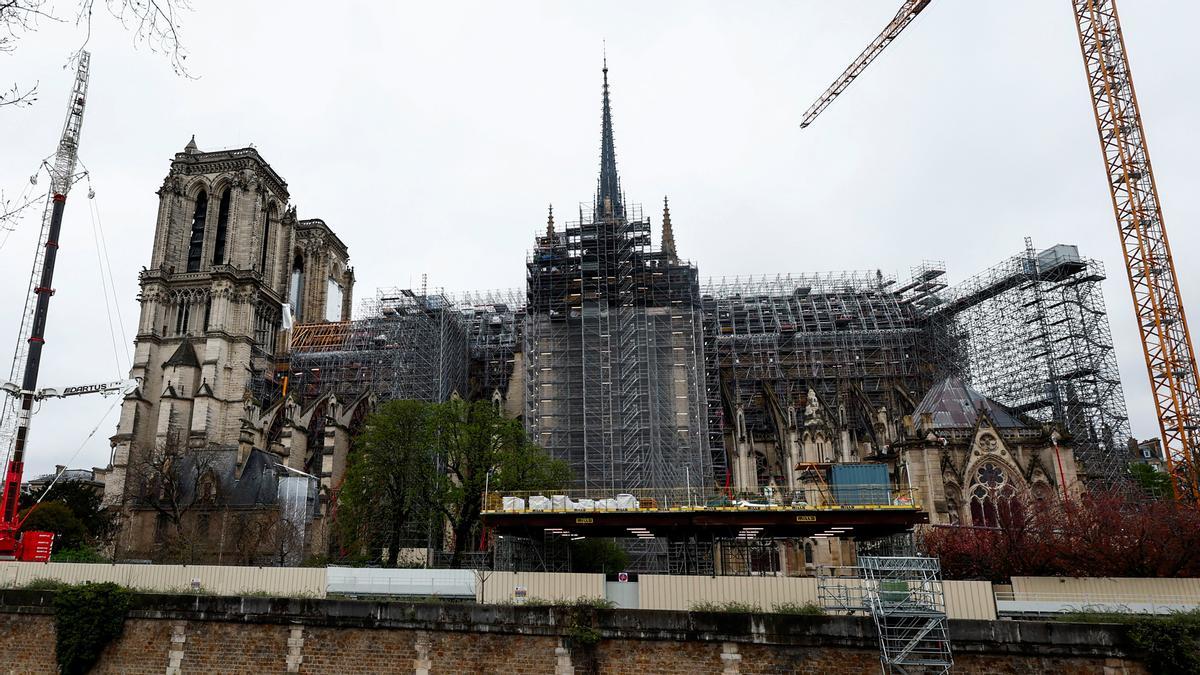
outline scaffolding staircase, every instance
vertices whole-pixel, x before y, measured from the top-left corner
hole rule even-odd
[[[853,614],[865,614],[872,618],[879,639],[881,663],[885,673],[904,675],[920,673],[948,673],[953,663],[947,625],[939,560],[922,556],[860,556],[858,568],[830,568],[818,577],[818,596],[821,604],[828,609]]]

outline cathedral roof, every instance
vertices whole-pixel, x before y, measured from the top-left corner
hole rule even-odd
[[[183,366],[200,368],[200,364],[197,356],[189,338],[184,340],[169,359],[164,363],[164,367],[169,366]]]
[[[934,429],[963,428],[973,428],[978,424],[980,413],[986,413],[996,428],[1017,428],[1029,426],[1002,404],[982,395],[959,377],[947,377],[929,390],[914,411],[913,418],[918,420],[926,413],[930,413]]]

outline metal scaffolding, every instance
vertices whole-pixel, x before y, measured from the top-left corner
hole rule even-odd
[[[525,313],[525,293],[517,289],[498,289],[494,290],[466,292],[446,297],[460,312],[466,331],[470,358],[467,397],[471,400],[505,396],[514,375],[521,379],[524,374],[516,362],[521,351]]]
[[[870,616],[875,626],[880,646],[880,658],[885,673],[948,673],[953,665],[940,564],[937,558],[909,555],[860,555],[858,567],[823,568],[818,575],[818,598],[822,606],[831,611]]]
[[[341,400],[351,400],[367,390],[381,400],[408,399],[436,402],[448,400],[453,393],[465,393],[467,382],[467,332],[460,313],[441,295],[420,295],[408,289],[380,289],[375,297],[363,300],[363,318],[351,321],[296,325],[292,331],[289,387],[306,403],[332,390]]]
[[[851,462],[864,442],[880,450],[887,442],[878,436],[877,413],[881,407],[894,414],[908,414],[931,383],[937,367],[930,362],[929,340],[918,307],[928,297],[945,286],[940,280],[945,266],[932,263],[914,271],[914,281],[902,284],[878,271],[708,279],[702,286],[709,442],[719,484],[727,479],[725,437],[739,408],[751,438],[779,440],[807,404],[810,388],[826,410],[835,411],[837,427],[849,433],[836,441],[837,456]],[[768,463],[763,455],[756,455],[758,485],[785,484],[782,462]]]
[[[1105,482],[1120,482],[1124,475],[1130,427],[1101,288],[1105,275],[1101,262],[1080,256],[1076,246],[1060,245],[1036,253],[1027,238],[1025,251],[945,291],[941,304],[930,308],[930,322],[947,324],[949,340],[939,343],[944,351],[941,362],[955,363],[958,372],[983,394],[1041,422],[1057,422],[1067,433],[1088,477]]]
[[[707,484],[713,474],[706,449],[702,330],[696,267],[650,247],[650,224],[637,206],[628,205],[567,224],[565,230],[540,236],[527,260],[527,303],[523,340],[526,369],[525,422],[532,439],[570,464],[579,487],[608,491]]]

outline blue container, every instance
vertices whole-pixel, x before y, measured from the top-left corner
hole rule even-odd
[[[831,468],[830,482],[834,498],[841,505],[883,505],[890,504],[890,483],[887,464],[871,464],[834,464]]]

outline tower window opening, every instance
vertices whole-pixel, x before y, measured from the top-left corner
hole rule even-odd
[[[192,225],[187,262],[186,272],[198,272],[201,266],[205,224],[207,213],[207,193],[202,191],[197,195]]]
[[[212,264],[217,265],[225,262],[225,254],[228,222],[231,198],[231,190],[227,187],[223,193],[219,203],[217,225],[214,251],[212,259]]]
[[[190,301],[184,299],[180,299],[177,309],[175,332],[178,335],[182,335],[188,332],[190,317]]]
[[[267,260],[271,230],[271,221],[274,214],[274,205],[272,205],[265,211],[261,241],[260,263],[259,267],[265,279],[267,276]]]
[[[291,275],[290,288],[290,295],[289,299],[296,323],[304,320],[303,311],[303,298],[305,290],[305,284],[304,261],[302,256],[298,252],[294,258]]]

